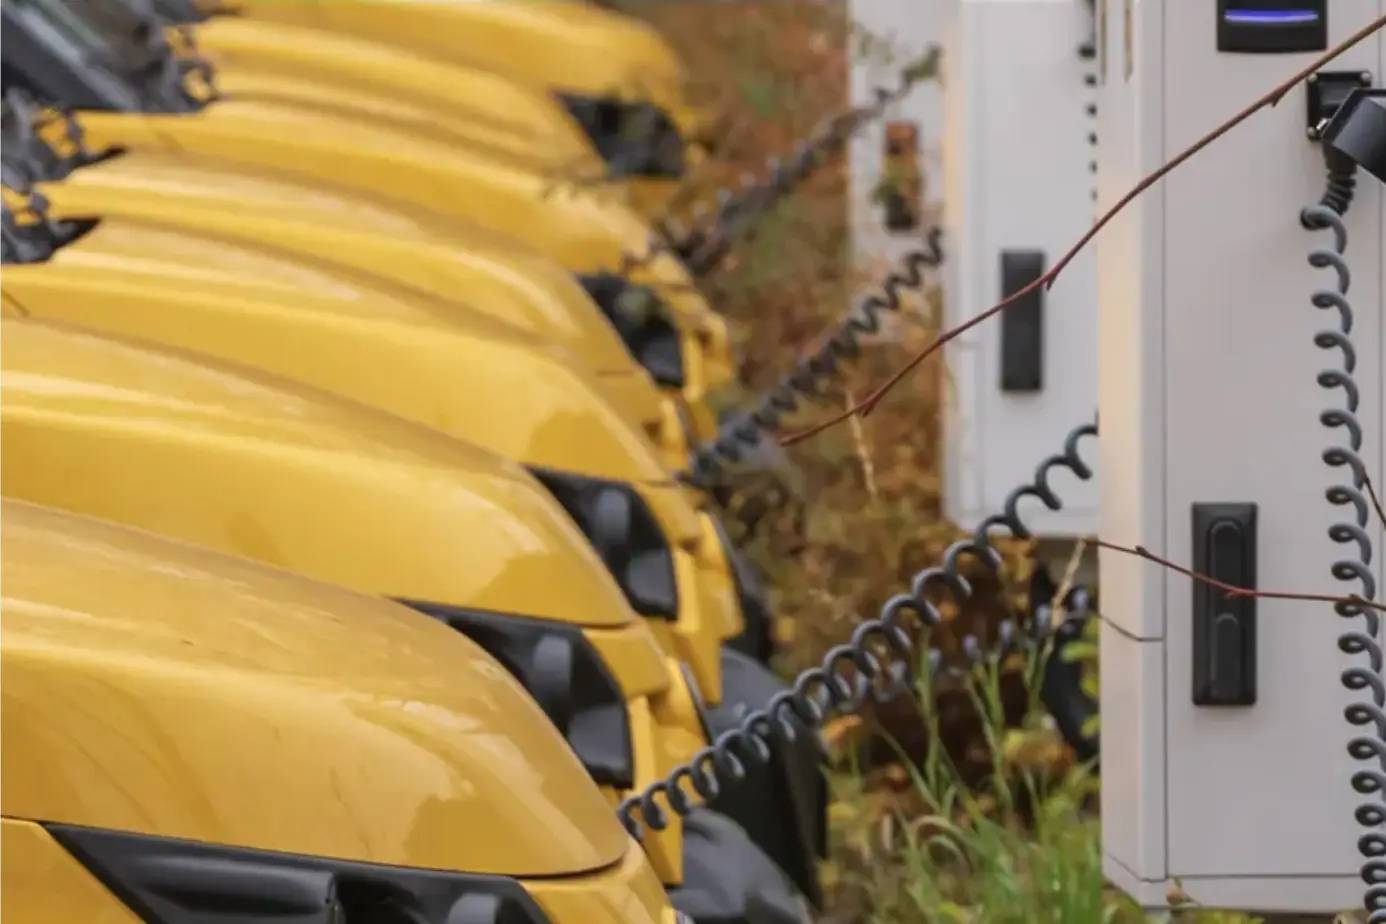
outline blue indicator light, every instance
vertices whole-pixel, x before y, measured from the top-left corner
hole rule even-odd
[[[1228,23],[1254,25],[1299,25],[1315,23],[1320,19],[1319,13],[1313,10],[1273,10],[1244,9],[1225,11],[1224,18]]]

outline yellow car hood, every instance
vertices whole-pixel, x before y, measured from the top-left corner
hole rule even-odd
[[[549,721],[503,668],[459,633],[403,607],[151,535],[9,501],[3,506],[3,802],[5,815],[277,851],[394,865],[517,876],[570,874],[619,862],[629,843],[607,804]]]
[[[70,322],[101,331],[185,349],[266,371],[388,411],[521,462],[623,481],[668,483],[670,479],[649,441],[603,397],[603,380],[589,375],[566,351],[534,340],[483,316],[379,291],[349,275],[298,265],[281,254],[144,222],[109,218],[41,264],[6,266],[6,301],[28,316]]]
[[[602,179],[608,170],[582,129],[554,97],[487,71],[420,55],[400,47],[334,32],[238,17],[218,17],[194,26],[195,50],[214,66],[218,91],[230,98],[283,100],[394,125],[456,143],[477,145],[558,174]]]
[[[169,154],[129,152],[74,172],[60,182],[39,184],[55,216],[121,216],[148,217],[237,240],[271,243],[312,261],[356,267],[437,298],[440,292],[449,300],[563,344],[601,372],[638,369],[616,333],[569,271],[530,249],[473,226],[393,208],[365,195],[302,182],[272,173],[247,171],[226,163]]]
[[[431,216],[433,233],[447,241],[458,223],[474,222],[492,231],[524,241],[576,272],[614,271],[631,255],[645,254],[650,245],[651,227],[610,188],[545,175],[513,160],[436,141],[420,135],[279,103],[228,99],[215,102],[196,114],[157,115],[87,112],[80,119],[89,144],[98,151],[117,146],[132,151],[180,153],[198,160],[212,158],[255,171],[295,176],[308,183],[331,184]],[[630,278],[653,287],[664,296],[684,333],[699,338],[714,360],[706,374],[712,387],[730,378],[725,322],[713,313],[682,265],[666,253],[630,273]]]
[[[654,30],[630,17],[571,0],[224,0],[206,4],[261,20],[303,24],[407,46],[443,59],[481,67],[544,90],[648,100],[664,108],[688,139],[698,136],[702,127],[686,97],[686,73],[676,54]]]
[[[533,616],[589,626],[626,626],[638,620],[596,553],[552,497],[518,465],[402,420],[322,393],[179,352],[157,350],[59,325],[7,317],[0,324],[0,412],[5,450],[0,461],[0,485],[5,495],[121,522],[288,568],[366,592]]]
[[[458,146],[388,126],[342,117],[287,102],[228,98],[215,100],[199,112],[171,114],[83,111],[79,118],[89,146],[97,150],[115,147],[218,159],[251,169],[335,185],[448,216],[463,217],[561,253],[563,262],[604,259],[604,253],[581,254],[580,249],[594,241],[604,242],[606,252],[634,234],[636,245],[643,244],[647,226],[622,202],[615,186],[569,185],[562,176],[548,175],[514,159]]]

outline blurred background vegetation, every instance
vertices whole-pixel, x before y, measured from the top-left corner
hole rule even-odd
[[[1144,920],[1140,912],[1102,883],[1096,768],[1079,764],[1037,702],[1037,683],[1047,652],[988,665],[971,676],[942,679],[868,715],[835,720],[826,731],[832,758],[832,855],[824,870],[830,896],[823,920],[888,924],[935,922],[1123,922]],[[780,467],[738,478],[724,505],[729,526],[766,575],[778,620],[779,668],[787,675],[811,665],[963,534],[942,515],[939,449],[948,382],[945,364],[930,361],[867,417],[789,448]],[[887,54],[890,38],[863,34],[849,19],[845,0],[623,0],[615,4],[648,21],[674,44],[689,67],[695,100],[716,116],[712,150],[687,183],[676,218],[687,225],[697,221],[693,203],[713,203],[716,191],[765,174],[765,164],[849,105],[849,48]],[[741,370],[738,385],[718,397],[721,408],[737,408],[788,370],[890,267],[852,262],[846,161],[834,155],[801,187],[755,225],[701,287],[731,326]],[[932,284],[862,353],[836,392],[810,408],[790,428],[821,420],[876,384],[939,331],[941,296]],[[951,631],[940,641],[948,648],[967,632],[989,638],[1002,616],[1028,613],[1033,550],[1025,542],[1004,543],[1005,581],[978,574],[975,595],[962,611],[940,600]],[[1217,924],[1254,921],[1187,908],[1172,920]],[[1096,660],[1091,640],[1067,655]]]

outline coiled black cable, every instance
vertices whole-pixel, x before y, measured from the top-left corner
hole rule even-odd
[[[1351,338],[1354,312],[1347,296],[1352,278],[1344,256],[1349,238],[1342,216],[1352,199],[1352,177],[1339,170],[1330,170],[1329,189],[1320,203],[1301,212],[1302,225],[1311,230],[1331,230],[1334,247],[1312,250],[1308,263],[1317,269],[1331,269],[1336,277],[1336,287],[1315,291],[1310,298],[1315,308],[1336,310],[1338,326],[1315,333],[1315,346],[1339,353],[1342,367],[1322,370],[1316,380],[1322,389],[1342,391],[1343,407],[1331,407],[1320,413],[1320,423],[1331,430],[1344,429],[1347,445],[1334,445],[1323,451],[1322,460],[1332,468],[1349,468],[1350,482],[1328,487],[1325,498],[1335,507],[1351,507],[1351,519],[1330,525],[1327,533],[1334,543],[1353,545],[1357,557],[1335,560],[1330,570],[1336,580],[1358,584],[1357,597],[1369,602],[1376,596],[1376,580],[1371,571],[1372,541],[1368,531],[1372,508],[1363,492],[1367,482],[1366,466],[1360,455],[1364,430],[1357,416],[1361,392],[1353,377],[1357,356]],[[1348,656],[1366,655],[1367,666],[1356,664],[1343,671],[1340,682],[1353,692],[1370,691],[1370,700],[1355,702],[1345,708],[1345,717],[1352,726],[1369,728],[1375,733],[1351,738],[1346,750],[1357,761],[1372,764],[1353,772],[1350,783],[1358,794],[1379,799],[1358,806],[1354,815],[1360,826],[1375,829],[1359,837],[1357,847],[1364,859],[1359,873],[1368,887],[1363,900],[1371,924],[1386,922],[1386,836],[1379,830],[1386,821],[1386,807],[1379,798],[1386,795],[1386,687],[1382,680],[1382,650],[1378,642],[1379,616],[1369,609],[1344,601],[1334,607],[1340,618],[1363,618],[1364,625],[1347,630],[1338,637],[1338,649]]]
[[[1031,536],[1017,509],[1022,500],[1035,497],[1051,510],[1060,510],[1064,504],[1048,481],[1054,469],[1065,469],[1083,481],[1094,474],[1079,453],[1078,444],[1084,437],[1097,435],[1097,423],[1086,423],[1069,432],[1060,452],[1038,464],[1032,481],[1009,493],[1000,512],[982,521],[970,536],[948,546],[940,565],[924,569],[914,576],[909,590],[887,600],[877,618],[860,623],[848,642],[828,650],[820,666],[801,672],[789,687],[670,773],[620,804],[617,815],[633,836],[639,837],[644,827],[661,831],[668,823],[667,811],[686,817],[696,806],[692,796],[711,801],[726,784],[736,784],[746,776],[745,760],[764,765],[776,740],[793,740],[796,735],[819,726],[832,714],[856,711],[871,694],[886,700],[907,689],[918,659],[914,629],[930,631],[944,622],[928,594],[940,588],[961,602],[971,597],[972,587],[960,571],[964,557],[975,558],[993,573],[1000,573],[1003,558],[992,544],[992,532],[1002,527],[1017,539]],[[1051,630],[1050,622],[1038,619],[1023,627],[1009,617],[1000,622],[990,651],[974,633],[962,638],[963,664],[946,664],[939,648],[929,645],[928,671],[969,670],[988,656],[1031,650],[1043,642]]]
[[[716,266],[728,251],[732,239],[754,218],[766,212],[811,175],[829,153],[839,149],[865,126],[882,118],[891,106],[909,94],[917,83],[936,72],[940,49],[933,45],[923,57],[904,70],[894,88],[877,87],[870,105],[853,109],[829,119],[785,156],[771,161],[763,178],[742,177],[740,189],[719,191],[716,217],[706,232],[689,235],[671,243],[694,275],[704,275]]]
[[[1356,185],[1356,165],[1349,164],[1329,168],[1327,179],[1327,188],[1318,205],[1340,215],[1345,214],[1354,197]]]
[[[775,432],[784,418],[798,410],[802,399],[816,399],[822,395],[824,387],[840,374],[843,363],[860,355],[862,336],[878,333],[887,312],[899,312],[903,305],[902,296],[906,291],[922,289],[926,270],[939,266],[944,259],[940,229],[934,228],[926,233],[924,246],[909,252],[901,258],[900,268],[888,275],[877,291],[862,300],[812,354],[799,360],[793,369],[757,399],[752,410],[738,414],[724,425],[715,440],[695,449],[691,462],[690,482],[706,487],[715,482],[727,464],[739,462],[747,453],[756,449],[764,437]]]
[[[842,146],[863,128],[884,116],[890,106],[906,96],[917,83],[935,74],[940,51],[935,45],[921,59],[902,71],[894,88],[877,88],[874,92],[875,99],[869,106],[857,107],[828,118],[816,130],[785,154],[768,160],[763,178],[743,174],[738,187],[721,189],[715,193],[716,208],[710,221],[698,215],[693,230],[685,229],[672,222],[663,223],[662,233],[651,234],[645,254],[626,254],[615,271],[620,275],[645,266],[664,253],[679,256],[695,276],[707,274],[725,256],[733,239],[753,220],[766,212],[811,176],[827,155]]]

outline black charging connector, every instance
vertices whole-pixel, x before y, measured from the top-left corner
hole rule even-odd
[[[1370,88],[1371,76],[1365,72],[1352,75],[1322,71],[1309,79],[1310,111],[1310,138],[1321,143],[1327,171],[1327,188],[1319,204],[1342,216],[1347,212],[1355,196],[1357,171],[1360,167],[1386,183],[1386,89]],[[1306,228],[1320,227],[1306,217],[1301,217]],[[1347,89],[1349,83],[1356,83],[1355,87]]]
[[[1386,88],[1354,90],[1341,105],[1323,132],[1322,140],[1326,156],[1331,162],[1336,159],[1345,166],[1349,164],[1362,168],[1386,184]]]

